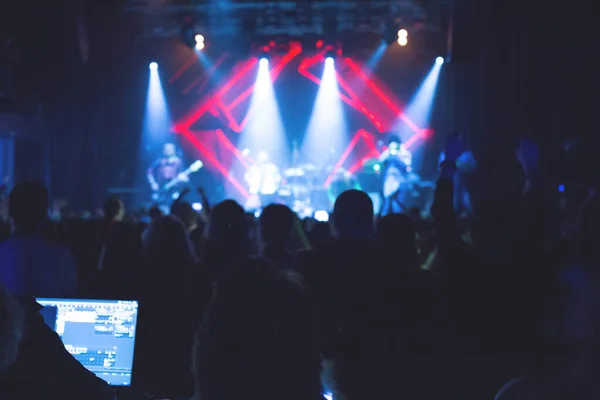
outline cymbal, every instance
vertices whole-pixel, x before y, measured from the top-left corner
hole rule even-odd
[[[284,171],[283,170],[283,175],[287,177],[300,177],[305,175],[305,173],[303,169],[299,168],[291,168]]]
[[[304,164],[297,167],[307,172],[314,172],[320,170],[318,169],[320,168],[313,164]]]

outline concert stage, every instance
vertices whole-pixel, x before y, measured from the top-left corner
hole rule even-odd
[[[448,49],[423,45],[424,26],[387,22],[385,32],[348,33],[331,36],[304,33],[296,36],[288,34],[254,34],[244,50],[223,39],[223,34],[200,28],[190,20],[182,29],[183,37],[145,37],[145,45],[152,48],[152,57],[147,59],[148,90],[143,129],[141,137],[140,172],[158,158],[165,142],[176,142],[185,167],[200,159],[204,168],[190,175],[191,184],[205,187],[209,197],[215,199],[233,198],[250,209],[260,208],[266,200],[282,202],[304,215],[331,209],[333,198],[346,189],[359,188],[371,194],[378,209],[382,191],[386,152],[391,137],[397,137],[403,151],[410,153],[411,162],[401,168],[407,207],[424,207],[431,199],[430,181],[436,170],[441,145],[436,140],[436,98],[443,89]],[[271,173],[259,174],[261,153],[266,155]],[[137,178],[139,187],[148,185],[142,172]]]

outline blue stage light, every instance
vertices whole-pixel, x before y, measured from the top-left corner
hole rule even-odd
[[[445,61],[443,57],[437,57],[436,60],[436,64],[440,65],[444,64],[444,60]]]
[[[149,68],[152,70],[157,70],[158,66],[159,65],[155,62],[151,62],[149,65]]]

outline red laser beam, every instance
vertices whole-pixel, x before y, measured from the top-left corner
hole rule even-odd
[[[230,89],[246,75],[257,62],[257,59],[251,59],[224,85],[217,92],[214,96],[207,101],[188,117],[185,122],[177,124],[174,130],[182,134],[214,165],[217,170],[231,182],[233,186],[237,189],[247,198],[249,195],[246,190],[235,178],[231,177],[227,169],[220,164],[216,157],[197,140],[191,133],[189,129],[205,112],[215,112],[215,106],[220,110],[222,115],[226,118],[229,125],[235,132],[241,132],[242,128],[237,122],[231,113],[232,103],[225,105],[222,98]],[[222,131],[218,130],[216,133],[218,139],[242,164],[248,167],[247,158],[229,141]],[[276,79],[287,64],[301,52],[301,48],[294,46],[290,51],[271,72],[272,79]],[[243,93],[247,97],[253,92],[254,84],[250,89]],[[236,105],[240,103],[243,96],[239,96],[234,101]]]
[[[279,76],[281,72],[295,57],[301,53],[301,48],[296,46],[291,48],[289,52],[285,55],[282,58],[278,64],[269,71],[271,80],[272,84]],[[233,120],[232,110],[250,96],[253,92],[255,88],[255,84],[253,84],[229,104],[220,106],[224,112],[226,112]],[[229,119],[230,126],[235,132],[241,133],[245,127],[253,111],[249,109],[240,123],[236,121],[233,125]]]
[[[409,119],[399,106],[395,104],[355,62],[349,58],[345,58],[344,61],[348,67],[366,83],[373,93],[397,115],[414,133],[406,142],[405,145],[408,149],[418,140],[428,134],[429,130],[420,128]],[[350,103],[348,98],[344,99],[344,95],[340,93],[340,98],[347,103],[365,115],[371,121],[378,131],[383,131],[383,125],[378,117],[365,106],[348,83],[343,78],[340,74],[336,72],[336,76],[339,86],[345,90],[350,97]],[[309,59],[305,59],[298,69],[300,73],[315,83],[320,84],[320,80],[308,71],[308,68],[318,62],[321,55]],[[356,145],[356,135],[347,147],[331,174],[325,182],[326,188],[330,183],[333,175],[343,164],[351,151]],[[367,159],[378,152],[372,140],[372,136],[368,132],[364,131],[362,136],[366,143],[370,145],[370,150]],[[365,162],[365,157],[351,167],[354,171],[360,168]]]
[[[345,90],[348,96],[344,95],[343,93],[339,93],[340,99],[352,107],[365,115],[379,131],[383,131],[383,125],[380,119],[376,117],[374,113],[368,110],[347,82],[342,78],[340,74],[336,72],[336,79],[340,87]],[[323,54],[318,54],[318,55],[305,59],[298,68],[299,73],[315,83],[320,86],[321,80],[313,74],[308,71],[308,68],[320,61],[324,60]]]
[[[209,161],[223,176],[227,178],[232,185],[244,196],[247,198],[249,197],[249,193],[247,191],[235,178],[231,176],[227,170],[206,147],[205,148],[199,140],[189,131],[189,130],[185,129],[179,132],[179,133],[185,136],[194,146],[197,149],[202,153],[205,158],[205,161]]]
[[[184,63],[171,77],[168,82],[171,84],[173,83],[181,77],[198,59],[198,57],[194,54],[188,58]]]
[[[362,160],[358,163],[352,166],[348,171],[353,173],[363,165],[365,160],[370,158],[373,156],[379,156],[379,153],[374,143],[371,133],[363,129],[359,129],[355,134],[353,138],[336,164],[324,184],[324,187],[328,187],[330,184],[335,174],[342,166],[348,157],[350,153],[357,145],[359,140],[362,139],[369,149],[368,155]]]
[[[369,152],[367,155],[362,158],[347,170],[349,173],[353,174],[360,169],[363,168],[364,164],[371,159],[377,156],[377,153],[375,153]]]
[[[182,122],[177,124],[174,130],[184,135],[207,159],[222,174],[247,198],[249,193],[236,179],[230,176],[226,168],[222,166],[215,156],[198,141],[188,129],[205,113],[210,112],[217,117],[220,113],[234,131],[241,132],[248,121],[251,110],[247,112],[245,118],[239,124],[231,112],[253,93],[254,85],[244,91],[229,104],[225,104],[222,98],[257,64],[257,58],[248,60],[212,97],[207,100]],[[363,80],[375,95],[416,133],[405,143],[406,148],[412,146],[418,139],[427,135],[431,131],[418,128],[384,92],[364,72],[353,60],[347,58],[343,60],[351,71]],[[359,169],[367,159],[379,154],[372,135],[364,129],[358,130],[334,167],[332,173],[327,179],[324,185],[328,186],[333,178],[333,174],[341,168],[361,138],[369,149],[369,153],[349,169],[354,172]],[[345,79],[336,71],[336,78],[339,85],[347,94],[340,93],[340,99],[366,116],[381,133],[383,125],[376,112],[369,110]],[[307,70],[312,66],[325,58],[322,53],[303,59],[298,68],[299,73],[319,86],[322,81]],[[239,151],[220,129],[214,132],[219,140],[246,168],[250,160]],[[302,52],[300,47],[294,47],[282,59],[280,63],[270,71],[272,82],[276,79],[288,63]]]
[[[415,133],[419,133],[421,129],[414,124],[398,106],[377,86],[353,60],[349,58],[345,58],[344,60],[346,64],[352,70],[356,73],[383,102]]]
[[[204,114],[213,110],[216,101],[221,101],[221,97],[229,91],[256,63],[257,59],[250,59],[232,76],[229,81],[218,90],[216,94],[207,100],[184,121],[186,122],[175,124],[174,131],[184,135],[207,159],[244,197],[248,198],[249,194],[245,188],[233,177],[229,173],[229,172],[217,159],[213,154],[200,143],[189,130],[192,125]]]
[[[348,157],[350,153],[356,145],[361,138],[363,136],[359,130],[354,136],[345,150],[338,161],[333,168],[332,171],[325,181],[323,186],[325,187],[329,186],[335,174],[341,167]]]
[[[412,147],[415,143],[417,140],[426,138],[432,131],[429,129],[420,129],[417,133],[411,136],[404,144],[404,146],[408,149]]]
[[[227,92],[257,63],[257,59],[249,59],[243,67],[239,69],[235,75],[222,87],[218,90],[216,94],[210,98],[204,104],[194,111],[191,115],[187,117],[183,123],[177,124],[178,128],[188,129],[192,125],[204,114],[208,111],[216,100],[218,100]]]
[[[213,76],[217,69],[222,63],[226,57],[225,55],[220,56],[215,62],[209,69],[205,71],[203,75],[196,78],[182,90],[182,94],[186,94],[190,91],[197,86],[199,85],[198,92],[201,92],[206,86],[212,76]]]
[[[219,129],[215,131],[218,138],[225,148],[232,152],[232,153],[240,162],[246,169],[250,167],[249,161],[252,162],[249,156],[245,156],[227,137],[222,130]]]

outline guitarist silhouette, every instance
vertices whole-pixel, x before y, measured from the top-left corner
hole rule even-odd
[[[194,172],[198,171],[203,165],[200,161],[195,162],[190,168],[184,171],[182,159],[177,154],[177,149],[174,143],[165,143],[163,147],[163,153],[161,157],[154,161],[147,171],[147,178],[153,193],[153,200],[157,202],[165,202],[177,198],[180,190],[183,185],[189,182],[189,175]]]

